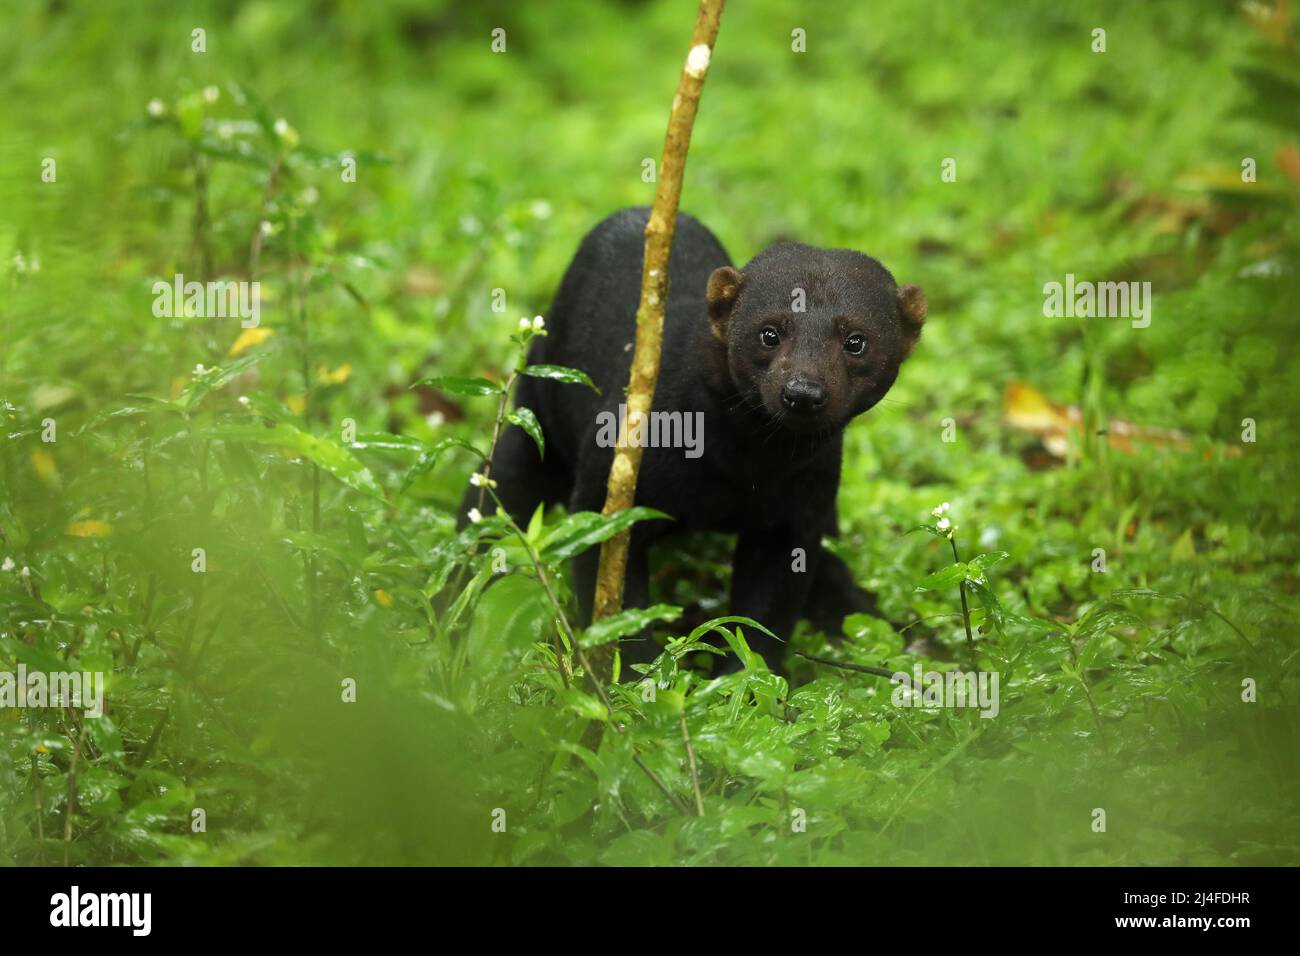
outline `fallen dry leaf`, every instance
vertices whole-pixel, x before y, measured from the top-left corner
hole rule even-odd
[[[70,523],[65,529],[66,534],[76,537],[105,537],[111,535],[112,527],[110,523],[100,520],[89,519]]]
[[[274,330],[263,325],[251,328],[244,329],[228,350],[227,357],[236,357],[248,349],[261,343],[274,334]]]
[[[1012,381],[1005,388],[1003,414],[1004,422],[1014,428],[1038,436],[1047,450],[1058,460],[1066,457],[1071,438],[1082,436],[1084,425],[1083,414],[1076,405],[1064,406],[1056,404],[1040,391],[1024,383]],[[1110,447],[1126,454],[1133,454],[1139,444],[1185,452],[1193,450],[1190,436],[1178,430],[1139,425],[1119,419],[1110,419],[1105,431]],[[1241,449],[1225,445],[1222,450],[1229,457],[1240,457]]]

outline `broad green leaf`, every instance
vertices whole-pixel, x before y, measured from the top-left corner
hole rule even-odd
[[[525,534],[526,537],[530,543],[536,544],[543,529],[545,502],[539,502],[528,523]]]
[[[654,509],[638,506],[608,517],[596,512],[578,512],[568,516],[545,537],[541,545],[541,556],[546,562],[557,563],[566,560],[618,534],[639,520],[670,519],[668,515]]]
[[[688,637],[688,641],[693,642],[698,640],[708,633],[713,631],[724,636],[729,632],[722,626],[728,624],[741,624],[752,627],[779,640],[780,638],[759,622],[751,618],[743,616],[724,616],[709,620],[696,627]]]
[[[654,865],[671,865],[673,861],[672,854],[673,846],[671,840],[652,830],[635,830],[621,835],[614,839],[604,851],[601,860],[606,866],[625,867],[642,867]]]
[[[502,390],[501,385],[484,378],[450,377],[439,376],[421,379],[412,384],[410,388],[425,386],[433,387],[441,391],[468,396],[480,396],[500,394]]]
[[[582,718],[588,720],[606,721],[609,717],[609,713],[602,702],[594,696],[571,686],[563,691],[559,696],[560,703]]]
[[[975,596],[984,610],[987,620],[999,634],[1004,632],[1006,620],[1006,615],[995,593],[985,584],[978,581],[970,581],[968,587]]]
[[[287,422],[268,426],[257,424],[225,425],[213,427],[203,432],[207,437],[219,440],[251,443],[286,448],[303,456],[351,488],[376,497],[383,497],[382,490],[368,469],[341,445],[303,431]]]
[[[544,438],[540,423],[535,414],[529,408],[521,406],[511,411],[507,416],[507,420],[523,429],[534,441],[538,449],[539,457],[544,458],[545,447]]]
[[[627,609],[596,622],[579,636],[579,642],[583,648],[599,646],[637,632],[646,626],[656,621],[674,621],[680,616],[681,608],[665,604],[657,604],[645,609]]]
[[[766,664],[762,657],[752,650],[745,638],[741,629],[737,628],[733,631],[723,628],[718,629],[724,636],[728,644],[737,655],[747,671],[766,671]]]
[[[517,574],[503,576],[484,590],[474,610],[468,637],[471,663],[477,673],[485,675],[500,672],[516,665],[532,643],[547,638],[550,626],[551,609],[541,585],[531,578]]]
[[[970,576],[976,578],[982,576],[984,572],[1010,557],[1009,553],[1004,551],[996,551],[975,556],[968,562]]]
[[[532,377],[543,378],[571,384],[581,384],[589,387],[599,395],[599,390],[587,374],[579,370],[563,366],[544,364],[526,366],[521,373]]]
[[[384,433],[369,433],[357,435],[350,447],[355,450],[417,451],[421,451],[424,447],[424,443],[413,437]]]
[[[921,591],[938,590],[948,587],[966,579],[969,575],[969,569],[967,564],[962,561],[929,575],[921,581],[916,590]]]

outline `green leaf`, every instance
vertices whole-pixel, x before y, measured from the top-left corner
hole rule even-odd
[[[485,457],[482,452],[469,442],[455,438],[447,438],[439,441],[425,450],[404,477],[400,490],[404,494],[414,481],[431,470],[435,465],[442,452],[451,447],[458,447],[463,448],[474,453],[481,459]]]
[[[1000,635],[1004,633],[1006,622],[1006,614],[995,594],[987,585],[978,581],[970,581],[968,587],[975,596],[984,610],[987,620]]]
[[[609,713],[601,701],[595,697],[579,690],[575,687],[569,687],[557,695],[560,703],[583,719],[589,720],[604,721],[609,719]]]
[[[482,593],[469,624],[468,641],[471,662],[476,670],[484,674],[501,673],[516,665],[533,643],[547,639],[550,628],[551,609],[542,586],[530,577],[516,574],[503,577]]]
[[[448,377],[431,377],[418,380],[409,387],[429,386],[445,392],[469,396],[479,396],[500,394],[503,386],[484,378]]]
[[[387,433],[370,433],[357,435],[350,447],[355,450],[415,451],[421,451],[424,447],[424,443],[417,438]]]
[[[688,637],[689,642],[697,641],[709,632],[716,632],[726,637],[729,633],[722,625],[735,623],[752,627],[768,635],[781,640],[772,631],[754,619],[743,616],[723,616],[706,621],[694,629]]]
[[[579,370],[563,366],[544,364],[526,366],[521,373],[532,377],[543,378],[571,384],[581,384],[589,387],[599,395],[600,391],[595,385],[587,374]]]
[[[648,507],[635,507],[607,517],[597,512],[577,512],[568,516],[544,538],[540,548],[542,560],[552,563],[561,562],[613,537],[640,520],[671,519],[668,515]]]
[[[643,867],[651,865],[671,865],[672,861],[673,844],[671,840],[652,830],[635,830],[621,835],[612,841],[601,857],[601,862],[608,866],[623,867]]]
[[[785,700],[789,695],[789,689],[788,682],[780,676],[769,672],[763,659],[757,655],[753,655],[753,665],[746,661],[747,669],[756,673],[750,674],[746,683],[746,688],[758,699],[770,701],[778,701]]]
[[[1092,667],[1101,649],[1106,635],[1097,633],[1087,640],[1078,653],[1077,664],[1079,671],[1085,671]]]
[[[67,662],[58,656],[38,646],[10,638],[0,638],[0,653],[6,657],[25,664],[33,670],[39,670],[48,673],[58,672],[70,669]]]
[[[531,517],[524,535],[530,543],[536,544],[543,528],[543,524],[545,507],[545,501],[538,504]]]
[[[981,577],[984,572],[1010,557],[1009,553],[1004,551],[998,551],[977,555],[968,563],[970,576],[974,578]]]
[[[508,421],[521,427],[534,440],[539,452],[539,457],[544,458],[545,447],[544,438],[540,423],[535,414],[527,407],[520,406],[511,411],[507,416]]]
[[[681,615],[681,608],[665,604],[657,604],[645,609],[627,609],[596,622],[579,636],[579,643],[584,648],[596,647],[637,632],[646,626],[656,621],[674,621]]]
[[[733,631],[723,628],[719,628],[728,645],[740,660],[746,671],[762,671],[766,669],[765,661],[751,649],[740,628]]]
[[[554,795],[553,818],[557,826],[567,825],[589,811],[597,800],[597,780],[591,774],[574,772],[570,770],[560,770],[556,774],[551,786],[551,791]]]
[[[290,424],[279,423],[269,426],[254,424],[217,426],[206,430],[205,435],[213,439],[275,446],[289,449],[308,459],[349,487],[373,496],[383,498],[383,492],[371,473],[343,446],[303,431]]]
[[[963,562],[959,562],[939,571],[929,575],[918,584],[916,590],[922,591],[939,590],[965,580],[969,575],[969,566]]]

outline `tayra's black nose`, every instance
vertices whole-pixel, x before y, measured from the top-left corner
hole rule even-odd
[[[793,412],[807,413],[819,410],[826,402],[826,390],[820,385],[812,382],[795,380],[787,383],[782,390],[782,400],[784,405]]]

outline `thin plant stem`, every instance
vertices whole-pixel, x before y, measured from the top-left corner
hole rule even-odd
[[[972,667],[974,667],[977,663],[973,634],[970,622],[970,616],[968,604],[966,582],[964,577],[959,586],[963,622],[967,640],[967,645]],[[951,532],[948,536],[955,564],[960,562],[954,535]]]
[[[695,797],[697,816],[704,817],[704,809],[697,769],[695,755],[684,713],[679,715],[680,727],[686,751],[689,771]]]

